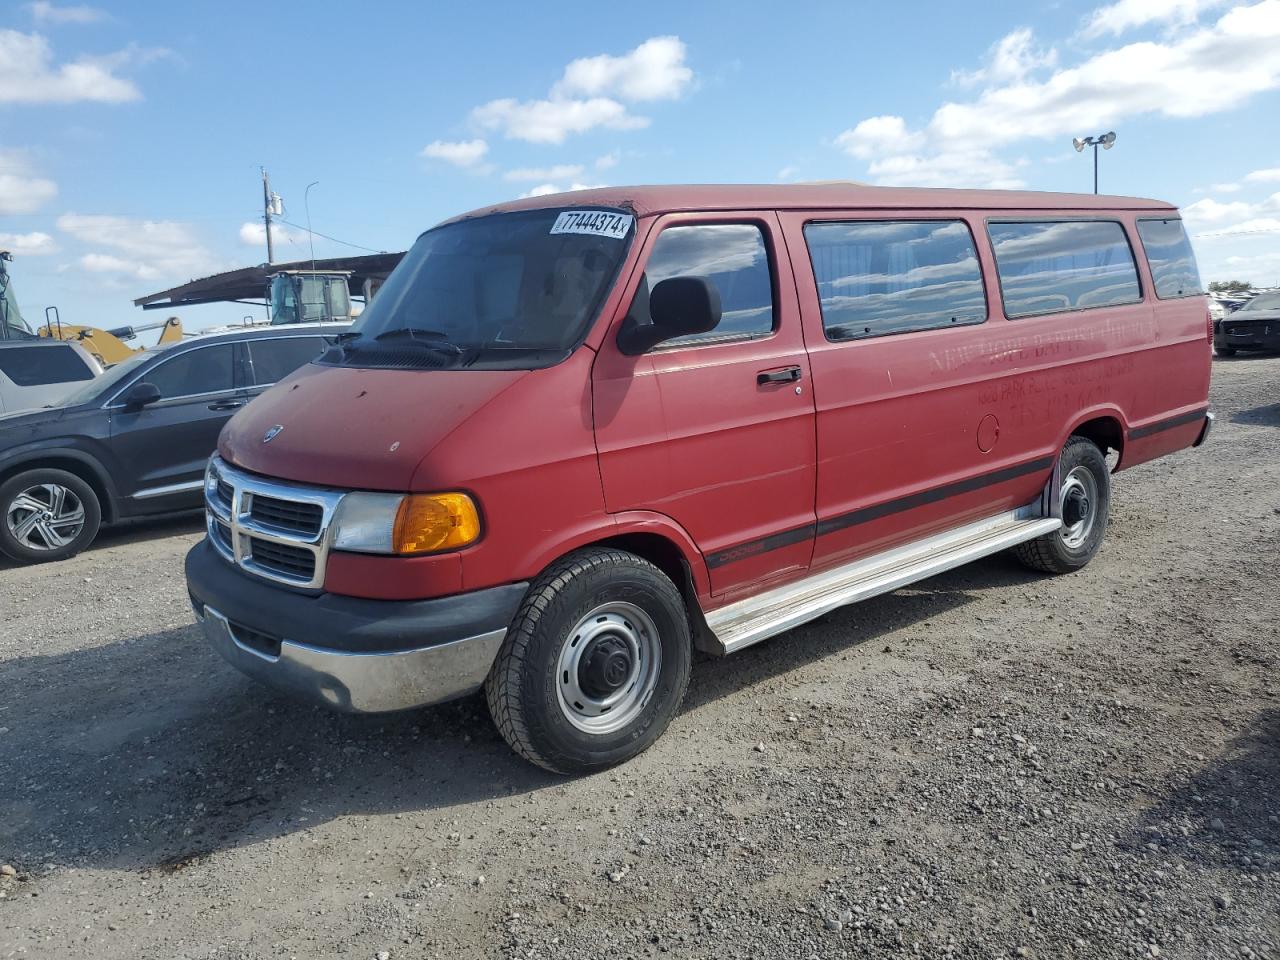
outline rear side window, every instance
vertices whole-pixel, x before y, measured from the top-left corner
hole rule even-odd
[[[991,222],[988,228],[996,259],[1006,316],[1013,318],[1137,302],[1142,298],[1132,251],[1120,222],[1077,220],[1037,222]]]
[[[662,346],[681,345],[730,337],[757,336],[770,333],[774,327],[771,272],[764,237],[759,227],[751,224],[710,224],[669,227],[660,234],[652,249],[631,312],[639,321],[648,322],[648,294],[651,289],[665,279],[680,276],[697,276],[710,280],[717,288],[721,299],[722,317],[716,328],[708,332],[666,341]]]
[[[834,341],[863,338],[983,322],[987,315],[985,293],[973,237],[966,223],[960,221],[855,221],[806,224],[804,233],[816,279],[826,337]]]
[[[298,368],[319,357],[327,348],[327,342],[321,337],[289,337],[253,341],[247,344],[252,364],[255,385],[270,385],[283,379]]]
[[[187,351],[165,361],[141,377],[141,382],[150,382],[158,388],[163,399],[176,398],[233,390],[233,346],[229,344],[219,344]]]
[[[93,372],[69,344],[51,344],[0,350],[0,370],[18,386],[27,387],[93,380]]]
[[[1161,299],[1195,296],[1203,293],[1193,251],[1181,219],[1146,219],[1137,221],[1138,231],[1153,278],[1156,296]]]

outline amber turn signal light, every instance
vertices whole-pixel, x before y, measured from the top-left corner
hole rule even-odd
[[[440,494],[414,494],[404,497],[397,512],[392,533],[393,551],[397,554],[412,554],[442,551],[461,547],[476,541],[480,534],[480,521],[475,502],[464,493],[444,493]]]

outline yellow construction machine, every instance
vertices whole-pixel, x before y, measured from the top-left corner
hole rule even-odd
[[[77,342],[105,367],[121,362],[146,347],[134,347],[125,342],[136,339],[138,333],[160,329],[158,344],[180,341],[184,335],[180,319],[176,315],[161,322],[103,330],[95,327],[64,324],[57,320],[55,312],[37,332],[37,336]]]

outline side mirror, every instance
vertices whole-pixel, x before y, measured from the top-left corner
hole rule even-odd
[[[158,387],[151,383],[145,381],[134,384],[125,395],[123,399],[126,408],[132,410],[138,410],[156,402],[161,399],[161,393]]]
[[[684,336],[708,332],[719,324],[721,317],[721,303],[717,286],[704,277],[684,276],[670,278],[657,284],[649,294],[649,311],[651,322],[645,323],[632,316],[628,317],[619,333],[618,344],[621,352],[627,355],[638,355],[665,341]]]

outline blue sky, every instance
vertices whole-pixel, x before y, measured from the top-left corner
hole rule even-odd
[[[263,261],[259,167],[265,165],[294,225],[304,225],[307,183],[313,229],[374,251],[404,249],[425,227],[464,210],[542,188],[652,182],[770,182],[823,179],[945,186],[997,186],[1089,191],[1092,162],[1072,150],[1071,137],[1117,130],[1117,148],[1102,156],[1101,191],[1158,197],[1183,205],[1207,280],[1237,277],[1268,285],[1280,278],[1280,0],[1124,0],[1108,4],[1030,4],[648,2],[642,7],[592,3],[221,3],[102,2],[89,6],[45,1],[0,8],[0,247],[15,251],[14,286],[30,321],[56,303],[65,322],[110,326],[161,319],[131,306],[132,298],[211,272]],[[221,304],[186,311],[188,329],[240,319],[247,309]],[[307,257],[306,229],[288,225],[277,238],[277,260]],[[317,257],[362,252],[316,236]]]

